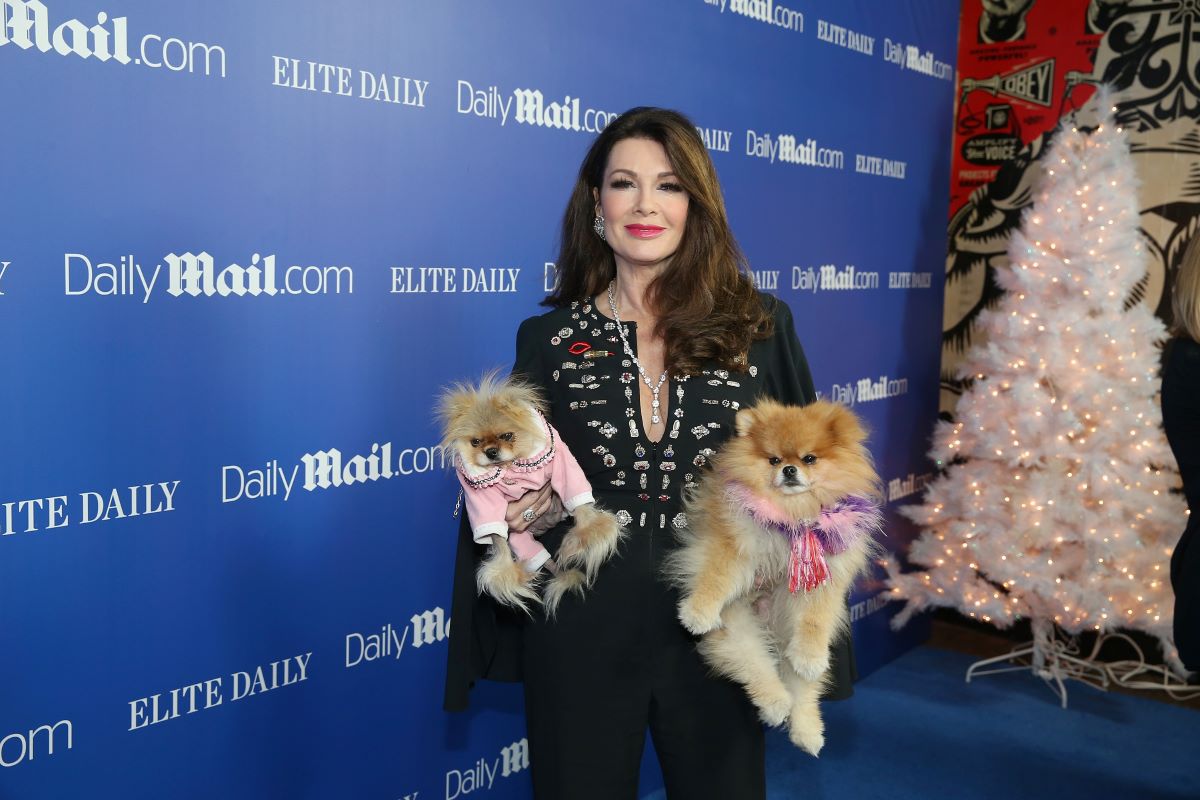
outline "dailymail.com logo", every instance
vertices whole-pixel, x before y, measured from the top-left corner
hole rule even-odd
[[[103,10],[97,12],[95,24],[90,25],[78,19],[69,19],[54,25],[48,6],[40,0],[0,0],[0,46],[13,45],[23,50],[31,50],[125,65],[131,64],[177,72],[198,73],[207,76],[226,77],[226,52],[221,46],[150,33],[138,38],[132,52],[127,16],[111,17]]]
[[[125,254],[114,260],[81,253],[64,253],[64,291],[67,296],[87,296],[129,298],[148,303],[160,287],[171,297],[272,297],[278,295],[321,295],[354,294],[354,269],[348,265],[331,265],[277,264],[276,255],[253,253],[245,264],[231,263],[220,266],[207,251],[166,254],[161,262],[151,267],[139,262],[133,253]]]

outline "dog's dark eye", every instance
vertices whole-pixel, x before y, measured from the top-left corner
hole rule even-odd
[[[812,465],[817,461],[817,457],[814,454],[810,453],[803,456],[802,462],[807,465]]]
[[[474,447],[478,447],[480,443],[480,439],[476,438],[472,438],[470,441],[471,446]]]
[[[771,465],[778,465],[783,460],[780,458],[775,456],[771,456],[768,460]]]
[[[513,441],[514,434],[510,432],[505,432],[507,433],[500,434],[499,438],[505,441]]]

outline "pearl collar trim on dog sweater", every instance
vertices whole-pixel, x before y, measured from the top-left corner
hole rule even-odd
[[[553,429],[539,410],[531,409],[536,416],[545,439],[543,445],[533,457],[526,459],[515,459],[510,464],[479,468],[464,461],[460,456],[457,460],[457,467],[465,482],[473,489],[483,488],[494,484],[501,479],[506,469],[511,468],[520,472],[532,472],[553,461],[555,450],[555,437]]]

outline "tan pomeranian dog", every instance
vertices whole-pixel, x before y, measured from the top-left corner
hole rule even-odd
[[[546,419],[544,402],[535,387],[515,379],[501,379],[495,371],[486,374],[477,386],[457,384],[444,391],[437,408],[444,432],[443,445],[453,453],[454,465],[459,477],[475,543],[489,545],[489,555],[476,570],[477,586],[499,602],[530,613],[530,603],[542,602],[551,618],[567,591],[581,592],[593,582],[601,565],[615,552],[625,532],[614,515],[596,507],[590,485],[575,458]],[[561,541],[556,562],[534,536],[526,532],[510,532],[505,517],[508,504],[532,489],[540,489],[549,481],[575,523]],[[542,567],[553,573],[539,599]]]
[[[736,433],[713,459],[713,469],[685,504],[688,528],[680,533],[681,545],[668,561],[668,575],[681,589],[679,620],[693,634],[704,634],[698,649],[714,670],[743,684],[764,721],[773,726],[788,721],[790,741],[815,757],[825,742],[818,702],[829,665],[832,638],[847,627],[846,596],[856,576],[864,571],[875,549],[873,535],[881,530],[880,483],[864,441],[867,435],[859,419],[844,406],[822,400],[802,407],[763,401],[736,414]]]

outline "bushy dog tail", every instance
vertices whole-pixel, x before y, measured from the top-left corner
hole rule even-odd
[[[476,573],[477,587],[480,593],[486,593],[502,604],[519,609],[531,615],[530,604],[539,602],[536,586],[536,579],[518,562],[513,558],[507,542],[499,541],[491,545],[490,554],[479,566]]]

